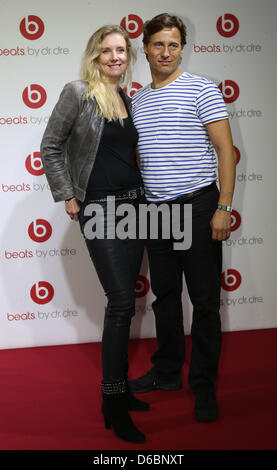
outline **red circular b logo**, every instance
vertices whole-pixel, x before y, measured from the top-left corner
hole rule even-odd
[[[22,94],[23,101],[25,105],[31,108],[38,108],[42,107],[45,103],[47,98],[47,96],[46,92],[42,86],[35,84],[31,84],[25,88]]]
[[[235,101],[238,97],[240,92],[239,87],[236,82],[235,82],[231,80],[225,80],[219,84],[219,88],[223,96],[224,102],[227,103],[231,103]]]
[[[132,84],[129,94],[130,98],[131,97],[135,94],[138,89],[142,88],[142,85],[137,82],[132,82]],[[127,88],[124,88],[123,92],[127,93]]]
[[[232,232],[238,229],[241,224],[241,217],[238,211],[237,211],[233,209],[231,213],[231,232]]]
[[[51,301],[54,295],[54,289],[52,285],[48,282],[44,281],[39,281],[33,285],[30,291],[30,295],[33,301],[38,304],[45,304]]]
[[[148,292],[150,288],[150,284],[148,280],[145,276],[139,275],[138,278],[136,285],[135,292],[135,296],[138,298],[145,296]]]
[[[43,219],[36,219],[35,221],[31,222],[31,223],[28,228],[28,233],[31,239],[36,242],[41,243],[46,241],[50,238],[52,233],[52,229],[51,224],[47,221]]]
[[[233,269],[228,269],[228,270],[222,273],[222,280],[221,284],[223,289],[227,291],[231,291],[235,290],[240,286],[242,279],[240,274],[237,270]]]
[[[143,23],[142,19],[138,16],[133,14],[129,14],[121,20],[120,26],[124,28],[128,34],[129,38],[134,39],[132,38],[136,38],[141,35],[143,28]]]
[[[239,163],[240,159],[240,153],[239,149],[235,146],[233,146],[236,154],[236,165]]]
[[[37,16],[33,15],[26,16],[28,17],[23,18],[21,22],[20,23],[20,31],[21,33],[26,39],[31,40],[35,40],[39,38],[43,35],[44,31],[44,24],[42,20]]]
[[[239,22],[236,16],[232,14],[228,13],[221,16],[219,17],[216,24],[216,27],[219,34],[224,37],[228,37],[228,38],[233,36],[238,32],[239,28]]]
[[[25,161],[25,166],[26,168],[29,173],[35,176],[39,176],[43,174],[44,174],[44,170],[40,156],[40,152],[32,152],[34,153],[28,155]]]

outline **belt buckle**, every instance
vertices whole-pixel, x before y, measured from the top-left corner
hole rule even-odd
[[[132,199],[136,198],[137,194],[137,193],[136,189],[132,189],[131,191],[130,189],[128,196]]]

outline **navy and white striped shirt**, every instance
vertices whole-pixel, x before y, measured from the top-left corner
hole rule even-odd
[[[152,201],[171,200],[212,183],[216,178],[217,159],[205,125],[211,122],[229,118],[226,107],[220,90],[214,83],[204,78],[187,73],[183,73],[174,81],[163,87],[154,89],[149,84],[136,92],[132,97],[133,115],[133,120],[139,134],[138,149],[141,162],[141,171],[145,187],[147,200]]]

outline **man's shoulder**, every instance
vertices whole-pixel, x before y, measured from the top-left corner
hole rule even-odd
[[[133,104],[143,97],[147,92],[149,89],[151,85],[152,84],[148,84],[141,88],[140,88],[133,94],[132,99],[132,104]]]
[[[206,77],[186,72],[184,72],[179,78],[180,83],[182,83],[185,85],[189,85],[197,87],[210,86],[208,85],[215,86],[215,83],[211,80]]]

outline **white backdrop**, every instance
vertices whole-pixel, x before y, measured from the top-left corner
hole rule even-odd
[[[275,301],[276,255],[274,244],[276,237],[275,205],[276,187],[276,118],[273,103],[276,107],[276,64],[275,59],[277,2],[273,0],[186,0],[157,1],[109,0],[102,2],[94,0],[47,0],[0,0],[1,13],[0,24],[1,105],[0,110],[1,154],[0,193],[1,203],[0,250],[1,272],[0,299],[0,348],[11,348],[100,341],[106,300],[88,255],[77,224],[70,221],[64,211],[63,203],[54,204],[41,165],[39,151],[40,143],[48,118],[65,83],[79,78],[80,60],[88,39],[97,28],[108,23],[121,23],[128,31],[138,56],[133,75],[133,92],[150,81],[148,66],[142,51],[142,22],[164,11],[181,16],[188,28],[188,40],[182,63],[182,69],[212,79],[221,89],[229,111],[231,126],[238,157],[232,236],[224,245],[224,263],[222,281],[221,308],[223,331],[277,327]],[[155,337],[154,319],[151,304],[153,297],[149,284],[148,263],[145,255],[137,287],[137,314],[132,323],[132,337]],[[186,333],[190,333],[191,305],[185,289],[184,294],[184,317]]]

